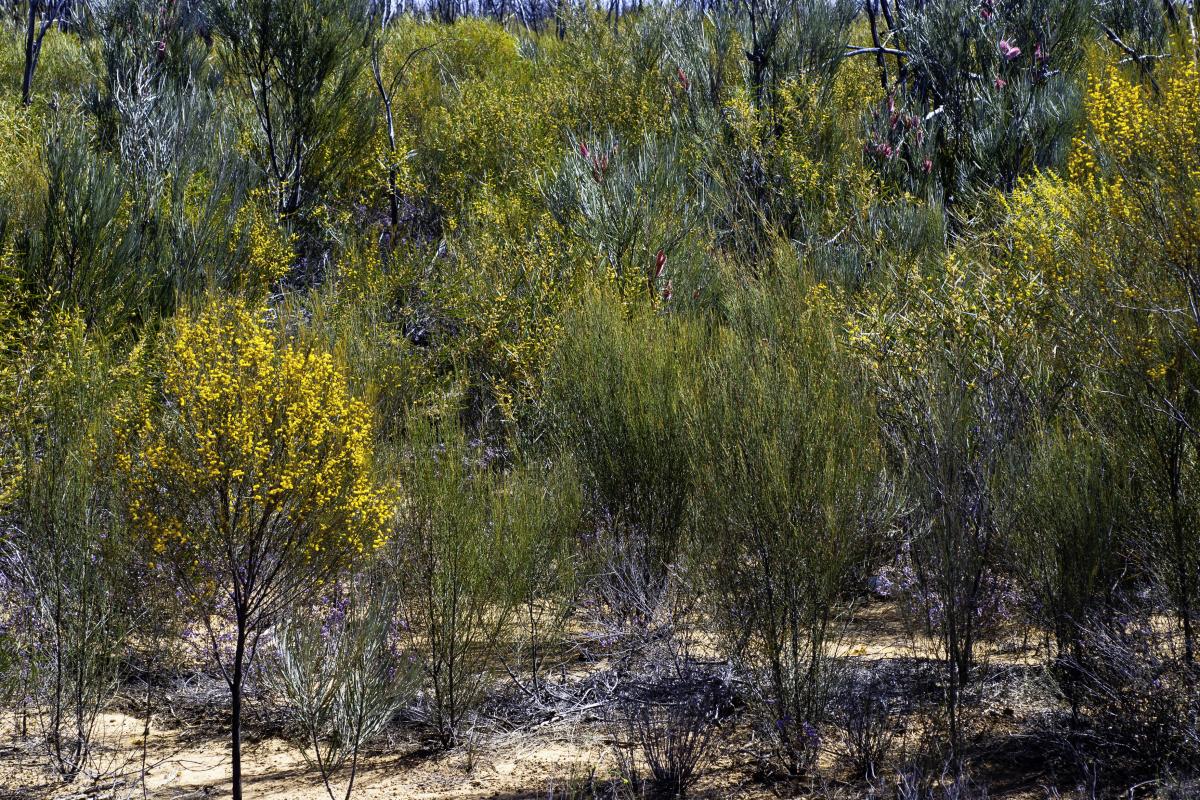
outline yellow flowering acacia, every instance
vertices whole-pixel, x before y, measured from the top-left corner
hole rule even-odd
[[[272,213],[268,212],[266,191],[260,187],[251,191],[251,200],[238,209],[237,227],[245,232],[246,265],[248,269],[244,282],[248,291],[262,290],[272,285],[287,274],[295,258],[294,245],[295,236],[283,230]]]
[[[1087,106],[1090,135],[1077,138],[1068,165],[1069,178],[1087,193],[1094,206],[1112,224],[1107,237],[1135,249],[1144,245],[1146,236],[1153,235],[1167,260],[1178,261],[1193,258],[1200,231],[1196,213],[1200,208],[1200,167],[1195,156],[1200,155],[1200,73],[1191,57],[1174,62],[1160,75],[1158,93],[1111,66],[1088,91]]]
[[[851,342],[863,348],[869,365],[880,374],[885,372],[901,382],[919,381],[932,364],[953,363],[964,378],[995,376],[998,371],[1018,370],[1023,375],[1034,367],[1030,350],[1043,332],[1051,310],[1046,301],[1045,287],[1022,273],[1006,270],[988,262],[969,259],[964,252],[953,251],[946,256],[942,268],[923,272],[913,265],[898,272],[896,286],[865,294],[849,319]]]
[[[545,214],[541,226],[520,241],[507,240],[501,230],[485,228],[455,256],[454,266],[432,290],[429,298],[450,323],[457,334],[444,340],[441,348],[432,348],[425,357],[439,363],[426,363],[427,368],[448,374],[465,374],[460,368],[468,366],[472,385],[463,387],[486,414],[496,410],[501,421],[513,422],[523,406],[539,396],[543,371],[561,335],[563,304],[575,288],[578,275],[570,266],[571,262],[560,227]]]
[[[235,786],[240,772],[241,699],[246,667],[254,657],[261,632],[286,608],[310,596],[351,558],[378,545],[391,514],[372,476],[372,421],[367,406],[351,395],[345,374],[329,354],[282,341],[257,310],[234,299],[214,299],[193,319],[179,319],[163,344],[157,396],[133,426],[135,434],[117,461],[131,491],[130,518],[152,549],[152,569],[163,569],[207,633],[211,651],[229,686],[232,703],[232,750]]]
[[[372,477],[371,417],[366,406],[350,394],[345,376],[330,355],[283,344],[255,311],[233,300],[216,300],[195,318],[178,321],[162,355],[160,400],[143,413],[135,448],[122,459],[133,490],[132,519],[146,533],[157,558],[182,566],[186,578],[194,568],[214,579],[234,580],[235,596],[289,594],[297,575],[318,576],[341,559],[374,548],[382,536],[390,511]],[[264,575],[276,575],[282,586],[264,586]]]
[[[1191,57],[1165,61],[1156,72],[1158,89],[1111,65],[1103,69],[1088,89],[1086,103],[1088,130],[1075,139],[1064,178],[1044,173],[1024,182],[1005,203],[1014,269],[1041,281],[1071,313],[1071,327],[1109,346],[1096,354],[1116,366],[1127,366],[1154,382],[1163,379],[1181,351],[1199,343],[1192,299],[1200,280],[1200,92],[1200,75]]]

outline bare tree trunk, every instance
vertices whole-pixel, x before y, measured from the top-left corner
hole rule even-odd
[[[1182,468],[1186,431],[1184,423],[1180,420],[1175,420],[1173,434],[1168,457],[1169,483],[1173,553],[1175,564],[1177,591],[1177,610],[1184,636],[1184,662],[1190,667],[1194,662],[1195,638],[1192,621],[1193,611],[1191,557],[1191,549],[1188,545],[1182,509]]]
[[[37,12],[41,0],[28,0],[29,5],[27,19],[24,72],[22,82],[22,103],[26,106],[30,105],[32,97],[31,93],[33,76],[36,68],[37,53],[36,46],[36,34]]]
[[[232,710],[231,736],[232,754],[232,800],[242,800],[241,726],[242,720],[242,697],[244,677],[244,665],[246,637],[247,635],[245,614],[239,609],[237,616],[237,632],[232,675],[230,679]]]

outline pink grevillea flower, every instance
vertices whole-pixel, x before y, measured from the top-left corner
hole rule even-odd
[[[981,5],[980,14],[983,20],[989,20],[993,17],[994,11],[990,2],[986,2]]]
[[[999,76],[994,77],[994,84],[995,88],[1000,89],[1004,88],[1008,84],[1005,80]]]
[[[581,141],[579,144],[579,153],[582,158],[586,159],[590,156],[590,151],[586,143]]]
[[[1019,57],[1022,49],[1010,43],[1007,39],[1001,39],[998,46],[1003,57],[1008,61],[1012,61]]]
[[[685,92],[690,89],[690,81],[687,76],[682,67],[677,67],[677,76],[682,87]]]
[[[927,174],[931,173],[933,166],[931,159],[927,158],[923,160],[921,167],[923,172]]]
[[[659,249],[655,257],[654,265],[650,271],[648,277],[648,288],[652,296],[657,282],[663,273],[665,268],[666,256],[663,250]]]

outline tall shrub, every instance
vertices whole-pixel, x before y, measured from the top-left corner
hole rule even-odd
[[[632,309],[628,316],[619,300],[597,293],[588,297],[567,321],[567,332],[549,372],[548,403],[560,443],[576,456],[584,483],[588,516],[597,533],[601,562],[596,565],[602,601],[615,616],[627,622],[648,623],[666,587],[669,570],[682,553],[685,515],[693,483],[683,393],[693,367],[698,332],[688,326]]]
[[[372,116],[361,114],[360,80],[367,64],[367,4],[348,0],[218,0],[213,7],[213,23],[228,45],[224,52],[230,76],[234,78],[251,101],[257,122],[256,155],[274,190],[280,215],[291,215],[317,200],[351,159],[352,148],[362,147]]]
[[[739,329],[726,333],[704,366],[694,405],[697,536],[704,542],[715,602],[712,607],[726,652],[750,680],[760,730],[773,745],[778,764],[794,776],[815,766],[839,636],[837,620],[852,593],[850,578],[866,564],[872,538],[886,510],[879,438],[856,377],[825,306],[822,286],[806,295],[785,294],[797,308],[780,316],[770,288],[747,290],[736,316],[744,318]]]
[[[242,797],[241,750],[242,693],[261,636],[284,610],[301,601],[353,557],[376,547],[390,512],[372,479],[372,419],[366,406],[350,394],[345,375],[331,356],[283,342],[258,311],[233,300],[214,298],[195,317],[178,319],[164,343],[157,392],[138,421],[122,464],[132,493],[130,518],[146,537],[157,568],[176,586],[207,635],[212,654],[228,684],[232,700],[233,795]]]
[[[112,480],[113,430],[103,408],[120,397],[120,373],[106,354],[104,342],[92,340],[76,316],[62,315],[47,319],[49,336],[43,339],[27,376],[40,399],[17,424],[20,437],[19,475],[0,530],[0,597],[6,601],[0,622],[19,651],[7,666],[18,671],[18,691],[23,691],[55,772],[68,783],[88,768],[99,715],[117,690],[123,647],[137,615],[129,601],[132,554],[122,521],[117,484]]]
[[[402,583],[399,599],[401,618],[410,649],[423,655],[429,723],[446,748],[461,742],[466,726],[490,683],[519,610],[531,610],[530,558],[535,558],[531,536],[555,535],[556,502],[531,474],[507,474],[488,461],[486,450],[468,444],[454,423],[442,424],[413,417],[402,457],[403,492],[389,555],[394,574]],[[557,565],[545,563],[545,574],[552,574]],[[555,559],[553,545],[541,553]]]
[[[1074,709],[1078,711],[1080,667],[1089,661],[1084,634],[1091,619],[1114,601],[1113,594],[1127,555],[1124,551],[1130,487],[1130,464],[1113,444],[1075,422],[1041,428],[1027,468],[1017,470],[1014,502],[1003,510],[1016,564],[1022,565],[1017,573],[1054,641],[1057,674]]]

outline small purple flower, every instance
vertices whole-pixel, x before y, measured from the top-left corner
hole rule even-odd
[[[802,726],[802,730],[806,743],[806,749],[815,750],[819,748],[820,744],[820,735],[816,728],[806,720]]]
[[[867,579],[867,588],[871,593],[880,598],[886,598],[890,597],[895,588],[894,584],[886,573],[882,571],[881,572]]]

